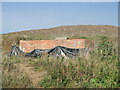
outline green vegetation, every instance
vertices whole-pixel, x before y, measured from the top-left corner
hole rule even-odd
[[[118,82],[118,70],[117,65],[118,61],[116,59],[112,61],[102,61],[94,59],[90,59],[91,61],[84,59],[80,58],[73,62],[71,61],[67,61],[69,62],[68,65],[59,60],[59,61],[57,60],[53,62],[53,61],[45,65],[48,66],[46,70],[48,74],[48,76],[43,79],[43,80],[39,82],[39,85],[43,87],[71,87],[75,88],[77,87],[84,88],[82,87],[89,88],[105,88],[105,87],[109,88],[113,88],[118,87],[120,86]]]
[[[31,64],[36,67],[41,67],[45,70],[47,71],[48,75],[43,80],[39,82],[39,85],[43,87],[71,87],[77,88],[75,87],[86,88],[113,88],[120,87],[120,85],[118,81],[119,76],[118,75],[118,64],[117,55],[116,55],[111,52],[110,51],[110,55],[108,54],[104,54],[100,56],[99,50],[106,50],[111,51],[112,46],[111,45],[109,46],[107,45],[106,47],[106,43],[102,41],[99,45],[98,50],[94,53],[93,54],[89,59],[87,59],[84,57],[78,57],[80,58],[66,60],[57,58],[58,59],[44,58],[31,61],[31,62],[35,64]],[[101,45],[105,46],[102,49]],[[111,43],[108,41],[106,41],[107,43]]]
[[[104,25],[106,26],[93,26],[89,25],[87,26],[83,25],[79,26],[65,26],[42,30],[35,30],[10,34],[6,34],[2,35],[2,46],[1,44],[2,50],[2,63],[3,69],[2,73],[3,87],[7,88],[8,87],[13,87],[22,88],[27,87],[25,88],[33,87],[35,88],[31,82],[29,75],[24,72],[24,71],[20,70],[19,65],[21,63],[27,63],[34,68],[34,71],[39,72],[43,71],[43,70],[47,72],[47,76],[43,77],[45,78],[41,80],[37,84],[41,87],[60,87],[81,88],[116,88],[120,87],[119,74],[118,69],[119,71],[120,64],[118,61],[118,47],[118,40],[116,35],[118,31],[115,31],[117,27]],[[42,39],[46,40],[53,39],[57,36],[61,36],[68,36],[68,38],[73,39],[89,39],[94,40],[96,45],[96,49],[90,54],[89,58],[83,57],[78,57],[73,59],[55,58],[44,56],[46,57],[38,58],[26,58],[22,56],[8,57],[9,52],[10,54],[11,45],[16,43],[17,45],[19,44],[19,40],[42,40]],[[100,30],[104,30],[104,33],[101,33]],[[66,28],[65,32],[62,28]],[[73,33],[71,29],[71,27],[73,29]],[[106,35],[103,34],[106,33]],[[92,32],[94,31],[95,33]]]
[[[24,58],[17,57],[13,57],[11,58],[7,56],[4,56],[3,59],[2,64],[3,68],[2,75],[2,81],[3,79],[2,83],[2,87],[5,88],[28,88],[33,87],[27,75],[19,69],[20,68],[16,66],[17,63],[21,63],[19,62]]]

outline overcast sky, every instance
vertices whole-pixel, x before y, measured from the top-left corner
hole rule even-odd
[[[3,17],[1,18],[3,19],[2,26],[3,24],[2,31],[3,29],[2,33],[6,33],[20,31],[25,30],[38,29],[55,27],[65,25],[110,25],[117,26],[118,24],[118,3],[116,2],[3,2],[2,7],[2,13]]]

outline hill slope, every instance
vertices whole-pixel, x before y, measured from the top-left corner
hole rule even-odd
[[[23,40],[46,40],[55,39],[55,37],[62,37],[64,36],[69,38],[72,39],[83,37],[92,37],[101,36],[105,36],[113,38],[117,38],[118,37],[117,33],[118,35],[118,27],[109,25],[72,25],[68,26],[64,26],[56,27],[48,29],[43,29],[29,30],[27,31],[15,32],[1,35],[3,36],[2,40],[3,38],[3,45],[4,43],[3,47],[4,45],[3,49],[5,46],[5,49],[9,48],[11,45],[12,44],[17,43],[18,45],[18,41],[22,39]]]
[[[2,64],[3,70],[2,74],[3,86],[5,88],[32,88],[42,87],[59,88],[75,88],[73,87],[82,88],[116,88],[120,87],[119,81],[118,76],[119,78],[118,71],[118,40],[117,36],[118,28],[114,26],[102,25],[77,25],[73,26],[63,26],[47,29],[33,30],[18,32],[11,33],[2,35],[2,46],[1,44],[3,50],[1,50],[2,54]],[[66,36],[71,39],[78,38],[84,38],[94,40],[98,47],[97,48],[94,52],[90,54],[90,56],[86,58],[84,57],[72,58],[68,60],[64,60],[64,58],[52,58],[45,56],[46,57],[36,58],[28,58],[21,56],[9,57],[8,55],[10,51],[11,47],[11,45],[15,43],[19,45],[19,40],[28,40],[53,39],[56,37],[60,37],[61,36]]]
[[[67,37],[73,36],[77,34],[82,35],[80,36],[84,36],[88,35],[86,36],[100,35],[100,36],[102,35],[114,37],[117,35],[117,31],[118,27],[109,25],[72,25],[68,26],[61,26],[48,29],[40,29],[32,30],[17,32],[9,33],[12,34],[21,34],[32,35],[30,34],[39,35],[37,34],[42,35],[40,34],[45,35],[50,36],[48,35],[57,36],[69,36]]]

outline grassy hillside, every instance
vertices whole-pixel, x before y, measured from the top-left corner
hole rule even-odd
[[[85,87],[90,88],[88,87],[96,88],[105,87],[109,88],[113,88],[120,87],[120,81],[117,79],[119,78],[118,71],[119,64],[118,63],[118,27],[114,26],[106,25],[74,25],[70,26],[63,26],[47,29],[41,29],[24,31],[5,34],[2,35],[2,46],[1,44],[2,49],[3,63],[2,61],[3,67],[3,87],[71,87],[78,87],[82,88]],[[63,36],[67,37],[66,36],[71,39],[82,38],[93,40],[95,41],[97,47],[94,51],[89,57],[89,58],[82,57],[78,57],[73,59],[65,60],[63,57],[62,59],[58,58],[55,59],[53,58],[44,57],[40,58],[26,58],[22,56],[8,57],[8,53],[10,52],[11,46],[11,45],[15,43],[19,45],[19,40],[42,40],[42,39],[46,40],[55,39],[55,37],[61,37]],[[47,75],[43,73],[41,72],[47,72]],[[41,76],[43,74],[44,78]],[[36,77],[38,79],[33,79]]]
[[[41,39],[46,40],[55,39],[55,37],[60,37],[65,36],[66,38],[66,36],[71,39],[79,38],[83,37],[88,38],[98,39],[96,38],[100,36],[105,36],[109,37],[113,39],[116,39],[118,36],[118,27],[114,26],[106,25],[73,25],[69,26],[63,26],[47,29],[42,29],[32,30],[17,32],[5,34],[2,35],[3,45],[3,49],[6,50],[10,50],[11,44],[18,43],[16,44],[20,43],[17,41],[22,40],[43,40]]]

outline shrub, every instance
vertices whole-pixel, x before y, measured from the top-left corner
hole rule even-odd
[[[102,36],[101,41],[98,46],[98,54],[101,60],[103,60],[114,55],[113,50],[114,50],[113,47],[113,43],[110,41],[109,40],[107,37],[103,37]]]
[[[7,56],[4,56],[2,62],[3,69],[2,74],[2,87],[5,88],[21,88],[30,87],[28,88],[33,87],[28,77],[25,73],[20,70],[19,69],[19,68],[15,66],[16,63],[20,63],[20,61],[22,58],[15,57],[11,57],[11,58]]]
[[[44,66],[46,71],[47,71],[48,75],[47,77],[40,82],[39,83],[40,86],[47,87],[72,87],[72,88],[76,87],[83,88],[90,88],[88,87],[94,88],[98,88],[100,87],[105,88],[105,87],[109,88],[113,88],[118,87],[120,86],[118,80],[118,71],[117,62],[118,64],[117,58],[113,58],[112,60],[106,60],[102,61],[95,58],[89,59],[90,60],[83,58],[79,58],[75,60],[63,60],[63,61],[59,59],[50,61]]]
[[[28,59],[21,57],[12,57],[10,58],[6,56],[6,53],[3,57],[3,87],[32,87],[32,86],[28,77],[24,72],[19,71],[14,65],[14,64],[22,62],[27,62],[33,66],[35,70],[39,71],[43,70],[47,71],[47,75],[48,74],[42,81],[41,80],[38,84],[43,87],[61,87],[84,88],[116,88],[120,87],[119,81],[118,77],[119,78],[118,68],[120,65],[120,63],[118,63],[118,57],[115,53],[114,55],[114,51],[113,44],[115,44],[108,39],[110,38],[105,37],[101,37],[100,42],[98,45],[98,47],[97,51],[88,58],[80,57],[72,59],[65,60],[64,58],[59,58],[43,57],[34,59],[32,58],[28,58]],[[3,43],[5,50],[7,50],[8,45],[12,45],[10,44],[15,40],[11,41],[14,37],[12,37],[8,39]],[[22,39],[23,38],[16,38],[15,42]],[[85,38],[87,37],[83,37],[81,38]]]

